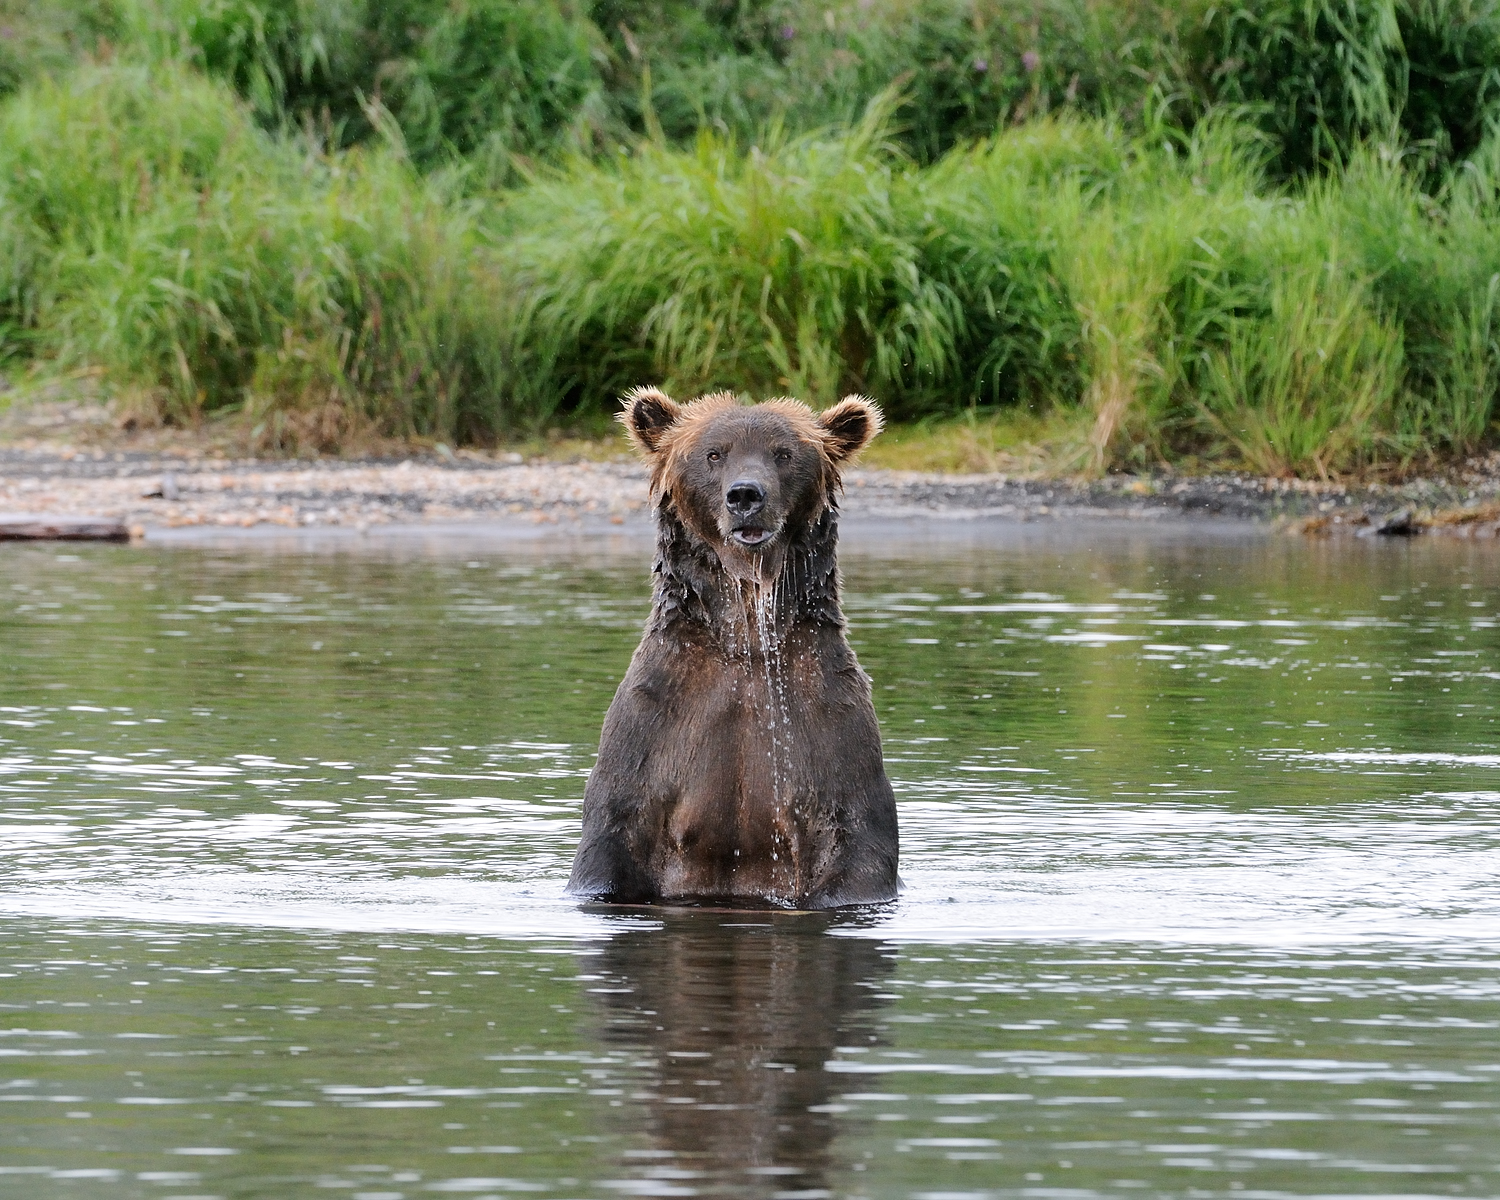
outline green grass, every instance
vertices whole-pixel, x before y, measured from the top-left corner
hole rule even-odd
[[[60,80],[34,83],[0,108],[0,212],[4,212],[3,315],[8,352],[62,369],[97,365],[120,390],[137,389],[169,420],[190,421],[208,411],[239,407],[252,419],[253,438],[271,448],[331,447],[372,427],[386,433],[472,437],[506,424],[498,389],[505,346],[494,316],[506,306],[505,290],[470,206],[450,201],[389,150],[371,147],[326,157],[262,131],[226,89],[183,66],[86,66]]]
[[[952,373],[955,329],[962,320],[955,294],[922,272],[920,234],[900,210],[910,175],[885,143],[882,106],[877,105],[857,127],[834,134],[771,139],[748,151],[707,130],[687,152],[649,143],[616,165],[580,162],[511,196],[503,210],[501,260],[525,297],[517,330],[518,368],[537,405],[579,405],[649,377],[683,393],[719,386],[752,393],[789,392],[826,405],[848,388],[871,390],[896,403],[923,378],[943,379]]]
[[[624,387],[651,381],[683,394],[725,386],[751,396],[792,393],[820,405],[863,390],[909,427],[907,460],[966,468],[1097,472],[1203,462],[1299,476],[1421,466],[1488,440],[1500,365],[1500,123],[1500,0],[1277,0],[1239,7],[1137,0],[881,0],[860,4],[509,0],[92,0],[53,5],[0,0],[15,28],[0,62],[0,352],[9,374],[95,371],[124,405],[180,424],[228,414],[260,449],[325,452],[387,437],[486,443],[599,431]]]
[[[1273,144],[1271,175],[1288,179],[1346,159],[1361,142],[1382,139],[1412,159],[1435,185],[1443,169],[1472,155],[1500,113],[1500,0],[1026,0],[0,0],[0,95],[100,48],[185,58],[237,89],[264,126],[313,129],[330,145],[345,146],[381,137],[366,102],[378,98],[422,167],[460,164],[479,181],[514,180],[516,169],[565,151],[607,152],[657,128],[677,144],[690,142],[705,125],[747,143],[775,118],[797,132],[857,121],[869,101],[896,84],[913,100],[894,133],[914,160],[931,164],[956,145],[1048,113],[1114,118],[1139,129],[1162,122],[1185,134],[1208,113],[1235,107]]]

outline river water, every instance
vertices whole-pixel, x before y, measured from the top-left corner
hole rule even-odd
[[[280,543],[253,539],[127,547],[0,547],[0,1196],[146,1198],[745,1196],[749,1197],[1440,1196],[1500,1194],[1500,566],[1492,548],[1439,540],[1313,542],[1241,528],[1061,523],[852,526],[843,556],[852,641],[871,676],[902,821],[904,895],[880,910],[838,915],[586,910],[562,897],[599,723],[647,612],[649,544],[636,535],[520,540],[469,534]]]

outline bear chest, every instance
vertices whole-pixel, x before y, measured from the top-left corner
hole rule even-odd
[[[760,856],[804,835],[809,824],[821,824],[821,809],[829,792],[828,776],[841,768],[828,743],[836,740],[840,704],[821,658],[809,654],[731,658],[698,650],[675,655],[652,689],[658,709],[649,756],[652,790],[663,803],[662,826],[668,845],[693,854]]]

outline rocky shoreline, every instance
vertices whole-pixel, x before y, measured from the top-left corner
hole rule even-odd
[[[632,461],[557,463],[463,452],[385,459],[295,461],[35,446],[0,448],[0,513],[114,517],[135,531],[190,526],[366,527],[478,520],[553,523],[587,520],[622,524],[647,517],[646,471]],[[1025,521],[1107,516],[1142,519],[1178,516],[1279,523],[1302,532],[1440,532],[1493,537],[1500,535],[1500,461],[1500,454],[1449,474],[1395,485],[1321,483],[1230,474],[1199,476],[1113,476],[1096,482],[857,469],[847,472],[844,507],[851,516],[883,518],[1009,518]]]
[[[646,469],[624,453],[607,461],[561,461],[443,447],[361,458],[300,460],[247,458],[236,454],[233,441],[210,430],[129,430],[99,404],[49,401],[0,412],[0,519],[109,517],[137,536],[154,529],[210,527],[358,528],[483,522],[604,525],[645,524],[648,517]],[[1434,532],[1469,537],[1500,537],[1500,451],[1454,465],[1442,473],[1394,484],[1273,479],[1240,473],[1122,475],[1096,480],[1062,480],[1015,474],[950,474],[858,468],[845,472],[845,512],[859,518],[960,520],[988,517],[1029,522],[1099,516],[1146,520],[1176,517],[1271,523],[1305,534]]]

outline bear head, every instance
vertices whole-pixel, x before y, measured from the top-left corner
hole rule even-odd
[[[849,396],[828,410],[816,413],[803,403],[785,398],[744,406],[730,393],[713,393],[680,405],[656,388],[637,388],[627,394],[620,418],[634,444],[652,464],[651,493],[658,506],[669,504],[686,529],[714,549],[726,570],[736,578],[768,582],[778,576],[789,546],[824,514],[840,486],[840,469],[875,437],[884,423],[877,404],[861,396]]]

